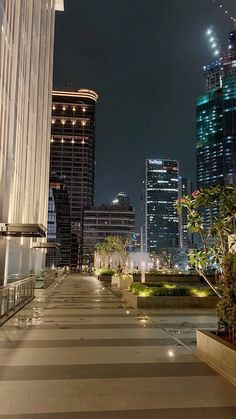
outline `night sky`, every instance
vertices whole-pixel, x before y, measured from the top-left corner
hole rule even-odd
[[[204,81],[201,67],[213,61],[213,56],[205,34],[207,27],[212,23],[221,43],[227,42],[227,36],[233,25],[220,9],[210,0],[65,0],[65,12],[56,14],[56,24],[54,71],[54,88],[64,88],[67,83],[71,83],[74,89],[85,88],[95,90],[99,95],[97,111],[96,163],[95,194],[96,204],[111,202],[117,192],[123,190],[128,193],[137,210],[137,225],[140,225],[140,199],[145,158],[168,158],[180,160],[180,173],[195,182],[195,97],[204,93]],[[236,0],[222,0],[221,3],[236,16]]]

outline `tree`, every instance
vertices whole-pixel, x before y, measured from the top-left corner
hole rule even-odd
[[[105,242],[98,242],[95,247],[95,249],[99,254],[101,263],[100,261],[101,268],[102,267],[109,268],[110,266],[110,259],[112,252],[112,250],[108,244],[106,240]]]
[[[195,268],[197,272],[201,275],[220,298],[220,301],[217,306],[217,313],[219,317],[219,325],[223,325],[228,332],[231,341],[235,342],[236,314],[236,253],[233,253],[229,243],[229,237],[236,238],[236,185],[223,186],[222,184],[208,189],[201,189],[185,197],[178,199],[177,204],[178,212],[183,208],[187,208],[187,226],[191,232],[198,233],[201,243],[200,248],[190,252],[190,262]],[[217,269],[219,278],[215,287],[207,277],[207,272],[209,267]],[[208,216],[209,222],[207,226],[204,222],[204,214]]]
[[[119,255],[122,265],[122,271],[126,271],[127,267],[126,262],[128,258],[128,247],[130,243],[130,239],[128,237],[122,236],[107,236],[104,242],[98,242],[95,248],[98,253],[99,253],[102,263],[105,267],[110,267],[110,260],[112,256],[113,253],[117,253]]]
[[[130,238],[125,236],[107,236],[106,240],[113,252],[118,254],[121,260],[122,264],[122,270],[124,273],[127,269],[127,262],[126,264],[128,257],[128,247],[130,243]]]

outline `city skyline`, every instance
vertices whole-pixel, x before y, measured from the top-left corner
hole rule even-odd
[[[56,25],[56,41],[54,75],[54,87],[58,88],[71,82],[73,88],[87,87],[95,90],[102,95],[97,110],[97,131],[96,152],[97,160],[95,201],[97,205],[111,201],[116,190],[125,190],[129,195],[137,210],[140,205],[141,185],[145,158],[160,157],[180,160],[181,175],[195,181],[195,100],[202,92],[204,84],[202,68],[214,59],[206,39],[205,32],[208,26],[213,24],[222,45],[233,25],[211,2],[197,1],[188,2],[183,0],[180,6],[172,2],[168,8],[164,2],[148,1],[149,7],[141,2],[137,1],[137,9],[133,9],[131,2],[110,3],[105,0],[102,8],[92,0],[85,3],[71,0],[65,2],[65,16],[60,16]],[[234,1],[227,1],[225,6],[234,11]],[[137,213],[137,223],[141,225],[141,215]],[[66,67],[62,65],[65,58],[68,63]]]

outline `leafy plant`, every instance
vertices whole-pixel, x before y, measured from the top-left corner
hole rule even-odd
[[[115,270],[109,269],[100,269],[99,271],[99,275],[102,276],[111,276],[115,274],[116,272]]]
[[[122,264],[122,272],[126,272],[127,271],[127,267],[126,263],[128,258],[128,247],[130,243],[130,239],[128,237],[122,236],[107,236],[104,242],[98,242],[95,248],[99,254],[104,266],[105,266],[110,269],[110,260],[112,256],[112,254],[116,253],[118,254]]]
[[[217,307],[217,311],[219,318],[219,326],[223,325],[228,332],[231,341],[235,343],[236,317],[236,254],[232,253],[232,246],[235,242],[236,232],[236,185],[230,185],[226,186],[218,185],[208,189],[200,189],[192,194],[179,199],[177,202],[177,210],[180,212],[182,208],[186,208],[188,213],[188,228],[193,232],[198,234],[200,238],[201,244],[199,249],[191,251],[190,255],[190,262],[195,269],[206,281],[211,288],[221,299]],[[207,271],[209,267],[218,271],[219,280],[215,287],[207,277]],[[229,237],[232,242],[229,247]],[[208,224],[204,221],[207,216]]]

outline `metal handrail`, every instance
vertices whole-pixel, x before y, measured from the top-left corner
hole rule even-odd
[[[29,302],[34,298],[35,277],[31,276],[31,277],[26,278],[19,281],[16,281],[5,286],[0,289],[0,325],[4,323],[7,319],[22,307]]]

